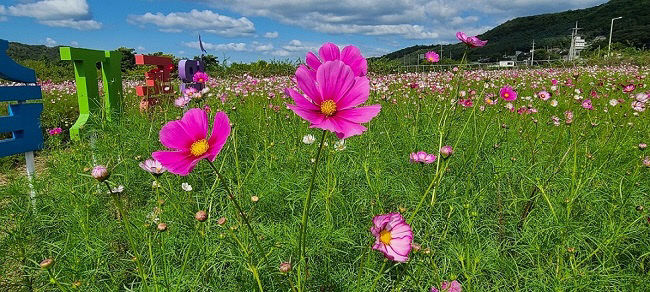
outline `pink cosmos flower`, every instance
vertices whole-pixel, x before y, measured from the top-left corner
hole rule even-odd
[[[191,101],[191,97],[187,96],[182,96],[180,97],[179,97],[174,100],[174,104],[176,107],[180,107],[180,108],[184,107]]]
[[[505,100],[508,101],[513,101],[517,99],[517,93],[514,89],[509,86],[505,86],[501,88],[499,92],[501,97]]]
[[[650,156],[646,156],[643,160],[643,164],[647,167],[650,168]],[[649,220],[650,222],[650,219]]]
[[[158,161],[171,172],[183,176],[189,174],[199,161],[203,159],[208,159],[213,162],[224,145],[230,133],[231,129],[228,117],[225,113],[221,112],[217,113],[214,119],[212,131],[208,138],[209,122],[206,111],[196,108],[188,111],[183,115],[182,119],[168,122],[160,131],[160,142],[167,147],[173,149],[173,151],[157,151],[152,153],[152,157]]]
[[[592,103],[590,99],[586,99],[582,101],[582,104],[581,104],[584,109],[592,110],[593,108]]]
[[[339,60],[341,61],[350,67],[354,73],[354,76],[365,76],[367,73],[367,61],[361,54],[360,50],[355,46],[346,46],[341,52],[338,46],[330,42],[327,42],[320,47],[319,52],[319,58],[311,52],[308,52],[306,58],[306,63],[311,70],[309,71],[312,75],[313,79],[316,79],[316,73],[319,67],[326,62],[330,61]]]
[[[48,130],[48,134],[51,136],[57,135],[61,133],[62,131],[63,130],[59,127],[55,128]]]
[[[434,163],[437,157],[433,154],[429,154],[423,151],[418,151],[420,152],[414,152],[410,154],[410,162],[413,163],[420,163],[429,164]]]
[[[638,112],[642,112],[645,111],[645,104],[644,102],[634,101],[631,103],[632,109]]]
[[[209,75],[206,73],[201,71],[197,71],[193,76],[193,81],[197,83],[206,83],[209,79]]]
[[[425,54],[425,59],[429,62],[434,63],[439,62],[440,58],[438,54],[434,51],[430,51]]]
[[[643,102],[644,103],[648,101],[649,99],[649,95],[645,93],[637,93],[635,96],[635,100],[639,102]]]
[[[450,283],[446,281],[442,282],[440,286],[440,290],[439,290],[435,287],[430,288],[430,292],[462,292],[462,288],[460,283],[455,280]]]
[[[473,105],[473,101],[469,98],[467,99],[461,99],[458,101],[460,105],[461,104],[464,107],[472,107]]]
[[[470,48],[481,47],[485,46],[487,43],[487,41],[480,40],[478,37],[474,36],[470,36],[468,37],[465,33],[461,32],[457,32],[456,37],[457,35],[457,39],[469,46]]]
[[[447,158],[453,154],[453,148],[451,146],[447,145],[446,145],[442,147],[441,146],[440,153],[443,158]]]
[[[634,91],[636,88],[635,84],[627,84],[629,85],[624,85],[623,87],[623,91],[624,93],[628,93]]]
[[[408,255],[412,247],[413,234],[410,225],[406,223],[400,213],[390,213],[388,214],[378,215],[373,218],[373,222],[374,226],[370,229],[372,234],[376,237],[376,241],[372,248],[383,253],[386,258],[393,261],[402,262],[406,262],[408,259]]]
[[[352,68],[341,61],[335,60],[326,62],[319,66],[316,75],[316,79],[312,78],[308,68],[302,66],[296,70],[296,77],[298,86],[306,95],[301,94],[295,90],[289,88],[285,89],[285,94],[291,96],[295,103],[286,105],[298,115],[309,122],[311,128],[318,128],[336,133],[338,139],[345,139],[352,136],[361,134],[367,129],[360,123],[367,123],[379,113],[382,108],[379,104],[361,107],[356,107],[365,102],[369,95],[369,82],[365,76],[355,76]]]
[[[541,91],[537,93],[537,96],[541,99],[545,101],[551,98],[552,97],[551,93],[550,93],[546,91]]]
[[[192,97],[194,94],[198,92],[197,88],[189,87],[185,89],[183,93],[186,96]]]
[[[139,163],[139,166],[144,170],[150,173],[155,176],[159,176],[168,170],[160,163],[160,162],[154,159],[148,159],[144,161]]]

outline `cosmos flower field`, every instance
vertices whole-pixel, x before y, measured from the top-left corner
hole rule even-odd
[[[124,81],[125,113],[114,123],[97,119],[85,127],[82,142],[70,142],[68,132],[77,115],[74,83],[42,83],[45,107],[42,123],[47,135],[45,149],[37,153],[36,206],[32,208],[21,156],[0,159],[0,290],[163,291],[553,291],[650,291],[650,152],[649,67],[630,66],[546,68],[468,71],[458,68],[451,71],[383,75],[361,72],[350,60],[312,63],[296,75],[260,78],[249,75],[231,77],[209,76],[205,91],[166,97],[144,109],[134,91],[137,81]],[[367,101],[363,96],[363,86],[368,86]],[[356,89],[359,97],[350,102]]]

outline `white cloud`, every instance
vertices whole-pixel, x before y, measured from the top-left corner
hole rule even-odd
[[[291,53],[283,49],[282,49],[271,52],[271,55],[279,57],[286,57],[290,55]]]
[[[79,45],[80,44],[76,41],[72,41],[71,40],[70,45],[75,47]]]
[[[253,42],[252,45],[254,50],[259,52],[263,52],[273,50],[274,48],[273,44],[269,43],[268,44],[264,44],[256,42]]]
[[[65,19],[63,20],[54,20],[40,21],[40,23],[50,26],[55,27],[67,27],[76,29],[81,30],[94,30],[102,28],[102,24],[94,20],[81,20]]]
[[[280,34],[276,31],[272,32],[268,32],[264,34],[264,37],[267,38],[277,38],[279,35]]]
[[[499,24],[496,20],[505,16],[513,17],[560,11],[568,9],[583,8],[606,2],[608,0],[576,0],[558,5],[556,0],[382,0],[341,0],[337,1],[305,0],[300,1],[290,0],[200,0],[214,7],[233,10],[245,16],[267,17],[283,23],[330,34],[359,34],[375,36],[396,36],[407,39],[430,39],[434,41],[455,41],[455,31],[477,31],[481,33],[490,28]]]
[[[179,32],[188,30],[203,31],[227,37],[248,36],[252,35],[255,31],[255,27],[253,23],[245,17],[235,18],[223,15],[207,10],[201,11],[194,9],[189,12],[172,12],[166,15],[161,13],[146,13],[142,15],[129,15],[127,20],[131,23],[141,25],[154,25],[164,32]]]
[[[45,45],[49,47],[52,47],[56,45],[58,43],[55,40],[49,37],[47,37],[45,41]]]
[[[0,14],[6,14],[12,16],[35,18],[40,23],[48,26],[59,27],[67,27],[82,30],[93,30],[101,28],[102,24],[92,19],[89,6],[86,0],[43,0],[34,2],[22,3],[6,7],[1,6],[0,10]]]
[[[138,46],[136,49],[137,52],[140,53],[144,52],[146,51],[145,47],[141,46]]]
[[[250,49],[246,43],[233,43],[215,44],[203,42],[203,46],[206,50],[225,51],[239,51],[237,52],[246,51],[250,51]],[[200,45],[198,41],[193,42],[183,42],[184,46],[196,49],[200,49]]]

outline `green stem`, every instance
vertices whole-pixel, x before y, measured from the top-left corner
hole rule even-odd
[[[261,256],[264,254],[256,234],[251,226],[247,217],[243,211],[237,200],[231,191],[224,177],[220,173],[211,160],[207,160],[214,171],[217,175],[223,186],[226,190],[230,199],[235,207],[237,211],[247,227],[253,238],[257,249]]]
[[[307,275],[306,271],[305,248],[306,232],[312,195],[317,169],[319,162],[327,131],[323,129],[323,132],[318,150],[312,170],[311,182],[303,208],[303,211],[301,225],[299,241],[299,247],[300,259],[301,263],[304,263],[305,277],[305,283]]]
[[[67,291],[67,289],[61,285],[55,277],[51,269],[47,269],[50,278],[50,282],[55,284],[59,290],[63,291]]]
[[[376,291],[375,288],[379,280],[383,274],[384,271],[387,264],[387,260],[386,262],[385,260],[380,269],[380,270],[375,278],[373,282],[372,287],[369,291]]]
[[[135,254],[136,259],[136,263],[138,267],[138,271],[143,282],[146,291],[148,291],[148,287],[146,284],[146,279],[144,273],[144,269],[141,260],[141,256],[137,250],[136,245],[132,243],[133,237],[130,228],[131,227],[129,223],[127,214],[124,212],[124,208],[118,194],[115,194],[112,190],[108,182],[109,181],[104,181],[104,183],[108,189],[113,199],[123,223],[125,229],[127,233],[128,240],[132,250]]]

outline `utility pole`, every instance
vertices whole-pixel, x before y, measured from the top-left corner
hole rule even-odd
[[[442,59],[444,55],[443,54],[443,47],[441,43],[440,45],[440,55],[441,59]]]
[[[611,45],[612,37],[613,27],[614,21],[623,18],[621,17],[611,18],[610,33],[609,37],[608,52],[608,57],[610,56],[611,52]]]
[[[532,43],[531,56],[531,64],[529,65],[533,66],[534,62],[534,57],[535,47],[535,43],[534,39]]]

